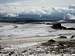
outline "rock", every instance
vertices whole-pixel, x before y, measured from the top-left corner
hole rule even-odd
[[[57,38],[65,38],[66,39],[68,37],[64,36],[61,36]]]
[[[56,41],[52,39],[48,40],[48,43],[55,43]]]
[[[52,28],[55,29],[66,29],[66,27],[62,26],[61,27],[61,23],[55,23],[57,24],[53,24]]]
[[[56,43],[56,41],[52,39],[48,40],[47,42],[43,43],[41,44],[45,46],[50,46],[52,44]]]
[[[61,23],[56,23],[51,26],[53,29],[58,29],[63,30],[61,29],[66,30],[75,30],[75,28],[68,28],[61,25]]]
[[[74,38],[75,36],[73,36],[75,35],[71,36],[71,38]]]
[[[16,52],[12,51],[10,53],[9,51],[9,56],[10,56]]]
[[[75,30],[75,28],[67,28],[67,30]]]

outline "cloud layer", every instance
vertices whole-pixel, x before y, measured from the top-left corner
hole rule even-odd
[[[10,4],[19,3],[26,4],[30,4],[34,6],[47,6],[45,7],[50,6],[63,6],[74,5],[75,4],[75,0],[0,0],[0,4],[12,3]]]

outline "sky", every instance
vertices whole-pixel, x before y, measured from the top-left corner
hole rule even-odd
[[[44,10],[49,11],[51,10],[49,9],[53,10],[50,8],[61,7],[65,7],[66,8],[71,5],[75,5],[75,0],[0,0],[0,13],[8,13],[12,15],[12,13],[19,13],[24,12],[29,13],[30,11],[35,12],[37,11],[44,12],[46,11]]]
[[[12,5],[23,5],[30,6],[34,7],[32,6],[37,7],[52,7],[53,6],[54,7],[59,6],[60,7],[72,5],[75,5],[75,0],[0,0],[0,4],[3,5],[9,4]]]
[[[49,13],[50,15],[50,13],[53,9],[53,8],[57,9],[54,7],[62,7],[69,8],[67,7],[73,5],[74,7],[75,3],[75,0],[0,0],[0,13],[7,14],[7,15],[16,16],[16,14],[23,13],[34,13],[35,14],[36,13],[41,14],[39,13],[43,14],[41,13],[48,14]],[[50,11],[50,9],[51,9],[51,10]]]

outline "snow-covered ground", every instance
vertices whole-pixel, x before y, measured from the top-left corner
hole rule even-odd
[[[72,35],[70,34],[74,35],[75,33],[75,31],[73,30],[55,30],[50,27],[52,25],[40,24],[22,24],[24,25],[20,24],[11,24],[7,25],[4,25],[0,27],[0,37],[5,38],[11,37],[9,38],[14,37],[12,38],[16,37],[14,38],[19,37],[27,37],[40,36],[47,36],[50,35],[48,36],[52,35],[50,36],[54,35],[52,36],[57,35],[63,34],[68,35]],[[75,24],[71,23],[66,23],[62,25],[69,27],[74,27],[75,25]],[[16,27],[16,28],[15,29],[15,27]]]
[[[25,24],[19,24],[5,23],[0,23],[0,40],[1,38],[0,42],[3,47],[4,45],[5,50],[10,49],[24,48],[27,47],[40,44],[42,42],[50,40],[48,39],[57,38],[59,36],[63,35],[68,36],[68,39],[70,39],[70,36],[75,35],[75,30],[56,30],[51,28],[51,25],[41,24],[29,24],[31,23]],[[74,27],[75,29],[75,24],[73,23],[63,23],[62,25],[66,26],[67,27]],[[49,56],[49,54],[46,55]],[[59,54],[58,56],[60,56]]]
[[[30,40],[31,42],[32,40],[35,41],[36,40],[36,41],[39,41],[41,39],[42,42],[43,40],[47,40],[51,38],[55,38],[56,36],[60,36],[60,35],[72,36],[72,35],[75,35],[75,31],[74,30],[56,30],[51,28],[51,25],[46,25],[46,24],[30,24],[30,23],[29,24],[12,24],[12,23],[0,23],[0,38],[4,40],[15,41],[15,39],[18,39],[19,42],[21,39],[24,40],[25,39],[25,41],[29,41]],[[66,26],[66,27],[75,27],[75,24],[74,23],[63,23],[62,25]],[[29,39],[29,40],[26,40],[26,39]],[[23,39],[23,38],[25,38]],[[10,40],[9,40],[10,39]]]
[[[46,30],[46,25],[40,24],[42,25],[36,24],[26,24],[22,25],[8,25],[1,27],[0,28],[0,36],[5,37],[9,37],[7,36],[14,37],[16,36],[17,37],[29,37],[39,35],[40,36],[49,35],[47,29]],[[16,26],[19,26],[17,28],[13,28]]]

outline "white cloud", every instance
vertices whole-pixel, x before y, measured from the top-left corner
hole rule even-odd
[[[20,5],[18,6],[23,5],[24,6],[25,5],[29,6],[27,5],[34,7],[32,6],[39,7],[50,7],[63,6],[75,5],[75,0],[5,0],[5,2],[4,0],[0,0],[0,3],[2,1],[4,1],[4,3],[3,4],[7,5],[5,4],[16,5]],[[10,2],[9,3],[9,1],[10,1]],[[5,3],[6,2],[8,3]]]
[[[41,13],[46,13],[47,12],[48,14],[48,10],[49,11],[51,7],[65,7],[70,5],[74,5],[75,4],[75,0],[10,0],[12,2],[6,3],[4,3],[0,4],[0,12],[3,13],[11,14],[12,15],[16,13],[27,12],[27,13],[32,10],[35,10],[32,12],[41,11]],[[9,0],[5,0],[8,1],[9,1]],[[1,3],[1,0],[0,1]],[[2,1],[3,1],[4,0],[2,0]],[[14,1],[14,2],[13,3],[13,1]]]

